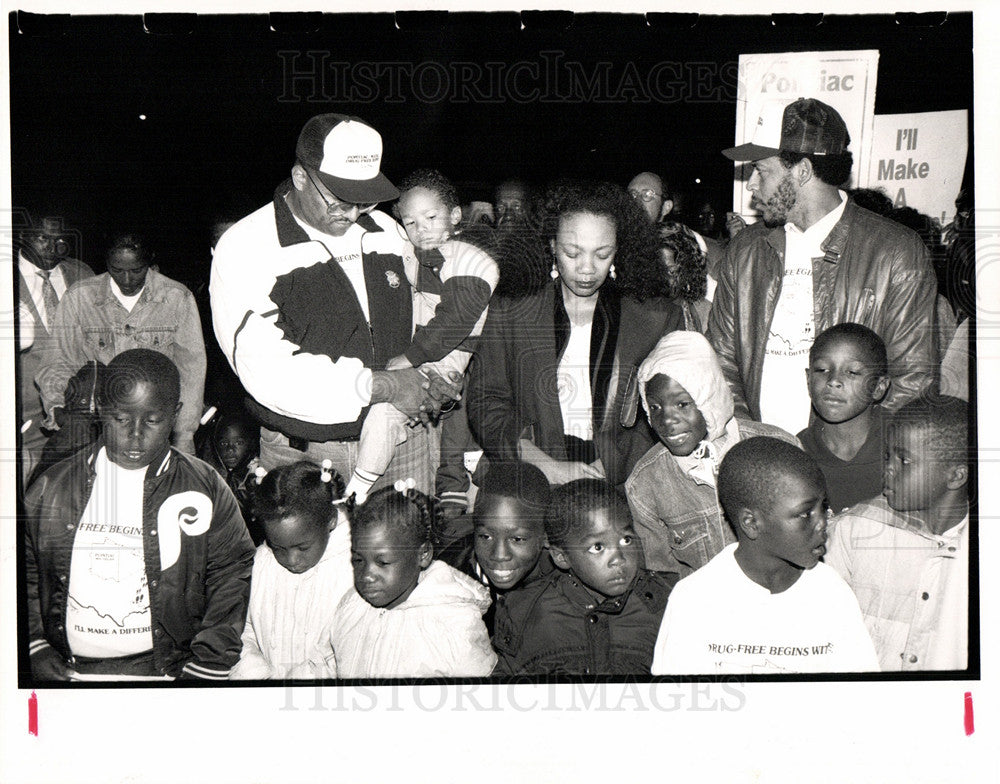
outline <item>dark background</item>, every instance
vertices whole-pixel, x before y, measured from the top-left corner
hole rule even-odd
[[[386,142],[382,169],[395,181],[419,166],[438,166],[459,185],[464,198],[490,198],[495,183],[516,174],[541,182],[560,175],[581,175],[626,183],[640,169],[660,171],[686,190],[715,199],[718,210],[730,209],[732,165],[718,153],[735,139],[736,65],[740,53],[852,49],[880,50],[876,114],[972,108],[972,15],[698,17],[693,15],[531,14],[358,14],[147,16],[122,16],[56,17],[14,13],[10,18],[12,187],[19,220],[57,214],[78,231],[79,256],[102,272],[102,243],[117,229],[138,229],[152,236],[163,272],[193,285],[208,279],[208,219],[219,209],[251,210],[269,200],[275,186],[289,173],[297,133],[308,116],[328,110],[356,114],[377,127]],[[562,65],[576,61],[587,76],[606,66],[609,86],[590,98],[568,94],[568,82],[547,86],[544,77],[521,76],[523,89],[540,89],[537,100],[517,100],[518,85],[493,92],[497,101],[461,100],[459,86],[436,96],[435,71],[424,64],[534,63],[540,68],[558,56]],[[361,84],[353,102],[337,84],[335,62],[424,68],[424,98],[408,77],[392,86],[387,77]],[[618,85],[632,66],[642,79],[661,62],[674,63],[657,92],[620,90]],[[288,81],[287,68],[309,69],[309,51],[326,79]],[[489,94],[486,75],[476,84]]]

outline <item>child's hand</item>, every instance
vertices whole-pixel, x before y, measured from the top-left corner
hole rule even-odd
[[[67,664],[53,647],[45,647],[30,656],[30,664],[33,676],[36,680],[45,681],[69,681],[69,668]]]
[[[405,369],[413,367],[412,363],[403,355],[399,355],[392,358],[386,363],[386,370],[391,371]]]

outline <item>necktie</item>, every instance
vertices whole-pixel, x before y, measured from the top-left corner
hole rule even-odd
[[[54,287],[50,279],[51,270],[39,270],[37,274],[43,278],[43,284],[42,293],[45,311],[44,317],[47,324],[51,324],[59,299]]]

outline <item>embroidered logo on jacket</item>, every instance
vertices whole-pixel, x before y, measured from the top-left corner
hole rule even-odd
[[[394,289],[399,288],[400,284],[400,279],[398,275],[395,271],[391,270],[387,270],[385,273],[389,286]]]
[[[204,493],[194,491],[186,491],[168,497],[160,507],[157,514],[157,524],[161,567],[164,571],[178,560],[181,544],[181,533],[192,537],[202,535],[209,530],[213,514],[213,503]]]

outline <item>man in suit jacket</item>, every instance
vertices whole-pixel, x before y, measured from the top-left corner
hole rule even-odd
[[[50,338],[49,329],[57,302],[69,287],[78,281],[93,275],[92,270],[81,261],[68,257],[71,232],[63,228],[62,221],[56,218],[43,218],[40,228],[30,227],[20,231],[17,263],[19,292],[20,338],[17,365],[19,392],[17,411],[19,431],[23,427],[19,450],[22,478],[29,476],[38,460],[48,435],[40,426],[44,417],[40,396],[34,381],[40,359]]]

